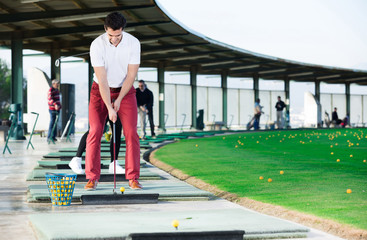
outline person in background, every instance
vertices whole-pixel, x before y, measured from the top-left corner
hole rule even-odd
[[[334,110],[332,114],[332,123],[334,123],[335,125],[339,125],[343,122],[341,121],[343,120],[339,119],[337,111],[337,109],[338,108],[334,107]]]
[[[284,102],[282,101],[280,96],[278,96],[278,100],[275,106],[275,107],[277,111],[277,125],[278,129],[282,129],[283,127],[284,118],[283,117],[283,110],[286,106]]]
[[[111,139],[110,140],[110,146],[111,162],[109,165],[109,173],[114,173],[114,161],[116,161],[116,173],[119,174],[123,174],[125,173],[125,169],[121,166],[119,165],[117,161],[120,149],[121,139],[121,134],[122,126],[119,118],[117,118],[117,120],[115,124],[116,138],[116,142],[115,153],[113,152],[114,150],[114,146],[113,142],[115,137],[113,134]],[[84,170],[83,170],[81,162],[82,162],[82,154],[85,152],[86,148],[86,141],[89,133],[89,129],[82,137],[79,143],[78,149],[75,158],[74,156],[68,165],[72,170],[74,172],[77,174],[84,174]],[[108,119],[108,121],[112,129],[113,123],[113,122]]]
[[[258,130],[259,128],[260,119],[262,112],[263,114],[262,108],[263,108],[260,104],[260,100],[258,97],[255,102],[254,109],[254,130]]]
[[[147,87],[144,81],[143,80],[139,80],[139,86],[136,90],[136,94],[138,110],[138,113],[140,117],[141,127],[143,134],[142,138],[145,139],[146,137],[146,130],[145,132],[146,124],[146,116],[148,113],[149,124],[150,122],[151,135],[154,139],[155,135],[154,129],[153,110],[153,100],[154,102],[153,94]]]
[[[350,121],[349,117],[349,113],[347,113],[346,116],[341,123],[341,125],[344,129],[346,126],[350,126],[350,122],[348,121]]]
[[[58,80],[54,79],[53,81],[52,79],[52,85],[48,92],[48,102],[50,117],[50,121],[48,133],[47,137],[49,142],[51,139],[56,142],[57,124],[56,127],[53,132],[52,130],[56,120],[57,115],[58,115],[61,108],[60,98],[59,85],[60,82]]]

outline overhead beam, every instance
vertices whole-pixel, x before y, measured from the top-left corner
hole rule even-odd
[[[10,23],[26,21],[42,20],[49,19],[56,19],[62,17],[74,17],[82,15],[100,13],[107,13],[115,11],[120,11],[138,9],[155,7],[155,4],[150,4],[146,5],[121,6],[114,7],[100,8],[77,9],[61,10],[44,11],[34,12],[27,12],[7,14],[0,14],[0,24],[6,23]]]
[[[50,29],[28,30],[22,32],[23,34],[23,39],[37,38],[42,37],[48,37],[69,34],[79,34],[82,32],[91,32],[96,31],[103,30],[103,25],[91,25],[93,26],[72,27],[58,28]],[[131,23],[127,25],[127,28],[131,27],[135,27],[149,25],[149,26],[153,25],[169,23],[172,21],[153,21],[151,22],[145,22]],[[0,40],[10,40],[11,36],[10,38],[12,32],[3,32],[0,36]]]
[[[222,69],[222,67],[217,65],[222,63],[223,64],[229,64],[227,63],[232,62],[249,59],[249,57],[225,57],[227,58],[219,57],[215,58],[215,56],[211,56],[214,58],[210,59],[201,60],[197,61],[194,61],[195,64],[200,65],[201,65],[201,68],[199,69],[206,70],[217,69]],[[248,64],[246,63],[241,63],[244,64]],[[192,60],[191,62],[193,62]],[[223,70],[219,70],[221,71]],[[209,64],[211,65],[208,65]]]
[[[92,42],[94,38],[90,38],[90,41],[86,40],[64,41],[60,42],[60,48],[72,48],[89,46],[91,42]],[[24,48],[27,49],[39,50],[49,48],[50,45],[51,47],[52,42],[46,42],[48,43],[40,42],[36,42],[34,43],[24,44]],[[183,36],[188,34],[186,33],[182,34],[176,34],[156,35],[146,36],[138,37],[138,38],[141,42],[151,40],[155,40],[163,38],[178,36]],[[104,33],[104,29],[99,29],[102,31],[98,34]]]
[[[142,55],[147,54],[152,54],[158,52],[173,51],[178,49],[182,49],[188,47],[200,46],[210,44],[206,42],[203,43],[199,43],[181,44],[171,45],[167,46],[155,47],[142,47]]]
[[[254,67],[248,68],[240,68],[235,70],[231,70],[230,73],[233,74],[241,74],[241,73],[245,74],[250,73],[248,74],[258,73],[262,71],[283,71],[282,69],[286,68],[284,67],[273,68],[269,68],[264,64],[268,64],[270,62],[268,61],[264,61],[260,62],[253,62],[250,64],[249,62],[249,65],[253,65]],[[254,66],[255,65],[259,65],[258,67]],[[251,59],[250,57],[247,59]]]
[[[213,54],[220,53],[229,52],[232,50],[221,50],[217,51],[207,51],[195,53],[190,52],[190,53],[183,54],[171,56],[167,56],[171,62],[167,62],[166,66],[176,66],[189,65],[196,64],[207,63],[215,61],[215,59],[213,59],[207,60],[209,59],[201,60],[192,60],[192,58],[196,58],[205,56],[209,56]],[[178,60],[180,59],[189,59],[187,60]],[[189,58],[191,55],[191,61],[190,58]]]

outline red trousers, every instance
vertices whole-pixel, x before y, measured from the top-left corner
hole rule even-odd
[[[90,126],[89,133],[87,138],[85,168],[86,178],[90,180],[99,180],[101,169],[101,140],[105,123],[108,116],[108,111],[106,106],[103,101],[99,91],[99,87],[97,83],[93,82],[93,83],[90,95],[89,112],[89,122]],[[140,174],[140,148],[139,137],[137,133],[137,109],[136,92],[133,86],[123,99],[122,99],[118,113],[117,113],[121,121],[126,142],[125,173],[126,179],[138,179]],[[119,93],[110,91],[111,98],[111,102],[118,97]]]

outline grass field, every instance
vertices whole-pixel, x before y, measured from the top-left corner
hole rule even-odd
[[[156,158],[172,166],[181,170],[185,173],[203,180],[225,191],[263,202],[283,206],[289,209],[312,214],[327,219],[335,220],[341,223],[349,224],[361,229],[367,229],[367,129],[328,129],[326,130],[305,130],[254,132],[249,132],[238,134],[205,138],[182,140],[177,143],[166,145],[155,153]],[[346,189],[351,189],[352,193],[348,194]],[[267,182],[270,177],[273,182]],[[280,171],[285,171],[281,175]],[[261,181],[260,176],[264,177]]]

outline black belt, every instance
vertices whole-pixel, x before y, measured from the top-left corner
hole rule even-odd
[[[116,88],[111,88],[110,86],[110,91],[113,92],[120,92],[121,88],[122,87]]]

